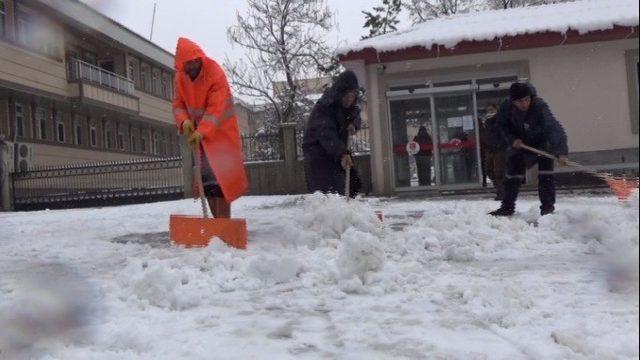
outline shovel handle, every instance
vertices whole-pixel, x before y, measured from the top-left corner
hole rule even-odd
[[[192,149],[192,153],[194,157],[195,161],[195,175],[200,197],[201,206],[202,210],[203,218],[208,218],[207,204],[206,199],[204,193],[204,187],[202,181],[202,158],[200,148],[200,141],[196,141]]]
[[[522,143],[521,148],[529,151],[539,155],[545,157],[552,159],[557,160],[557,157],[552,154],[536,148],[523,144]],[[586,167],[576,162],[571,161],[567,162],[567,166],[573,167],[592,174],[600,176],[595,170]]]

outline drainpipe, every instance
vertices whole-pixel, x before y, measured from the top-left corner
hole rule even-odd
[[[630,38],[635,32],[635,27],[631,26],[631,30],[630,33],[624,38],[626,39]]]
[[[566,31],[563,35],[563,39],[561,43],[560,42],[559,46],[563,46],[566,42],[568,38],[567,32]]]

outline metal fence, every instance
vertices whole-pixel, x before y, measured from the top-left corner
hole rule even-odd
[[[135,90],[133,81],[124,77],[91,64],[75,58],[69,58],[69,80],[83,80],[111,88],[115,90],[129,95],[133,95]]]
[[[260,161],[268,161],[283,160],[283,145],[282,138],[280,133],[275,133],[271,134],[264,134],[249,136],[242,136],[242,143],[245,161],[249,162]]]
[[[182,159],[178,157],[145,159],[115,162],[64,166],[35,169],[12,174],[14,204],[15,210],[27,210],[127,204],[178,199],[183,197],[184,187],[182,168]]]
[[[369,128],[367,127],[362,127],[356,134],[352,136],[350,145],[353,155],[366,155],[370,153]],[[298,130],[296,133],[296,143],[298,158],[301,159],[303,158],[303,153],[302,146],[304,134],[304,130]]]

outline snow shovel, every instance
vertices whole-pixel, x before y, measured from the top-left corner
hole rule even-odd
[[[349,202],[350,198],[350,191],[351,171],[351,167],[346,168],[345,185],[345,193],[346,201]],[[382,211],[377,210],[379,211],[375,211],[376,216],[380,222],[382,222],[384,217]],[[347,148],[351,154],[351,135],[349,135],[347,139]]]
[[[632,194],[634,189],[638,189],[638,177],[635,181],[619,176],[614,176],[608,173],[602,173],[575,162],[569,161],[567,165],[580,171],[588,173],[597,177],[605,181],[615,195],[622,201],[628,200]],[[553,155],[544,151],[522,144],[522,148],[537,154],[541,156],[556,160],[558,159]]]
[[[238,249],[246,249],[248,235],[245,219],[209,218],[207,210],[208,205],[205,196],[202,181],[202,168],[201,170],[202,159],[199,142],[192,151],[195,160],[195,180],[197,185],[202,211],[202,217],[186,215],[178,215],[172,214],[170,217],[170,237],[173,244],[188,247],[206,247],[213,237],[218,237],[227,244]]]

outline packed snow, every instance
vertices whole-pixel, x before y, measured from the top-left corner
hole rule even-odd
[[[464,41],[489,41],[503,37],[546,32],[554,32],[565,33],[570,30],[575,30],[582,34],[593,31],[612,29],[615,26],[639,26],[639,6],[637,0],[580,0],[571,2],[528,7],[460,14],[434,19],[412,27],[361,41],[338,48],[338,54],[345,55],[352,51],[359,51],[370,47],[380,52],[396,51],[416,46],[421,46],[429,49],[434,45],[441,45],[447,48],[452,48]]]
[[[380,359],[631,359],[640,357],[638,335],[638,195],[626,204],[605,196],[560,196],[557,214],[539,219],[536,198],[521,199],[516,217],[508,219],[486,216],[498,204],[480,199],[359,199],[348,201],[339,197],[316,194],[303,196],[246,197],[233,204],[234,215],[247,219],[250,237],[248,251],[230,248],[216,238],[207,248],[187,249],[171,246],[167,232],[169,213],[197,214],[200,206],[192,200],[107,208],[0,214],[0,356],[29,356],[45,359],[295,359],[303,358]],[[375,211],[384,212],[384,222],[378,221]]]

